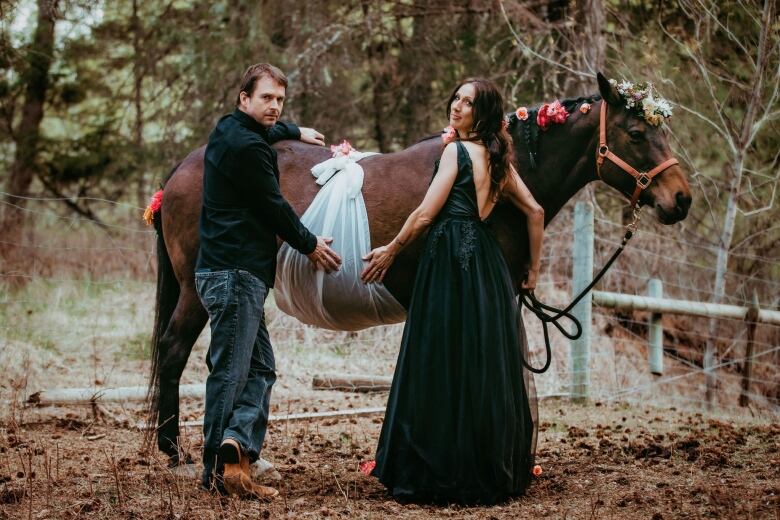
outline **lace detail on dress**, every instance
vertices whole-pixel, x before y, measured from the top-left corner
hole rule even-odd
[[[431,231],[431,238],[429,247],[429,251],[432,258],[436,256],[436,248],[439,240],[444,233],[446,224],[448,223],[450,219],[442,219],[436,223]]]
[[[463,270],[468,271],[468,265],[474,249],[476,238],[475,222],[471,220],[464,222],[461,228],[462,233],[458,256],[460,265]]]

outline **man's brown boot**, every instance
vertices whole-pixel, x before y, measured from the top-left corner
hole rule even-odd
[[[219,450],[219,456],[224,466],[223,478],[225,490],[229,494],[245,498],[253,498],[261,500],[271,500],[279,494],[275,488],[255,484],[251,479],[250,474],[249,461],[247,457],[242,454],[240,444],[233,439],[228,438],[224,440]]]

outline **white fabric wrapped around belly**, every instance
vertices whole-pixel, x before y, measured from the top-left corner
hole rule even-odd
[[[324,185],[300,220],[315,235],[334,238],[331,247],[343,258],[340,270],[330,274],[314,269],[309,259],[284,243],[279,251],[274,293],[276,304],[282,311],[304,323],[331,330],[352,331],[379,325],[397,323],[405,320],[405,310],[382,284],[364,284],[359,278],[364,265],[362,257],[371,250],[369,225],[365,204],[361,192],[364,173],[357,161],[371,154],[352,151],[349,155],[338,156],[312,167],[312,173],[320,185]]]

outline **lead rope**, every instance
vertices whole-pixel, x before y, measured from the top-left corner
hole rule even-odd
[[[640,207],[635,206],[632,213],[633,219],[626,227],[626,231],[620,245],[585,289],[564,309],[559,309],[541,302],[536,298],[533,290],[520,289],[519,301],[520,307],[525,306],[542,322],[543,327],[547,360],[542,368],[535,368],[522,358],[523,365],[532,372],[538,374],[544,373],[549,369],[552,359],[548,327],[549,323],[553,324],[563,335],[572,340],[580,338],[582,331],[581,323],[570,312],[600,280],[623,251],[628,242],[636,232],[640,216]],[[569,319],[574,325],[576,332],[569,332],[558,321],[563,317]],[[551,310],[551,314],[544,312]]]

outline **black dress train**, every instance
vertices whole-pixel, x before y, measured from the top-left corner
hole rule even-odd
[[[488,224],[480,219],[470,157],[463,144],[457,141],[458,171],[456,180],[446,202],[431,229],[419,265],[376,456],[376,466],[372,472],[399,501],[445,503],[492,504],[523,493],[530,482],[536,438],[536,405],[531,374],[523,369],[522,357],[525,353],[525,335],[508,268]]]

